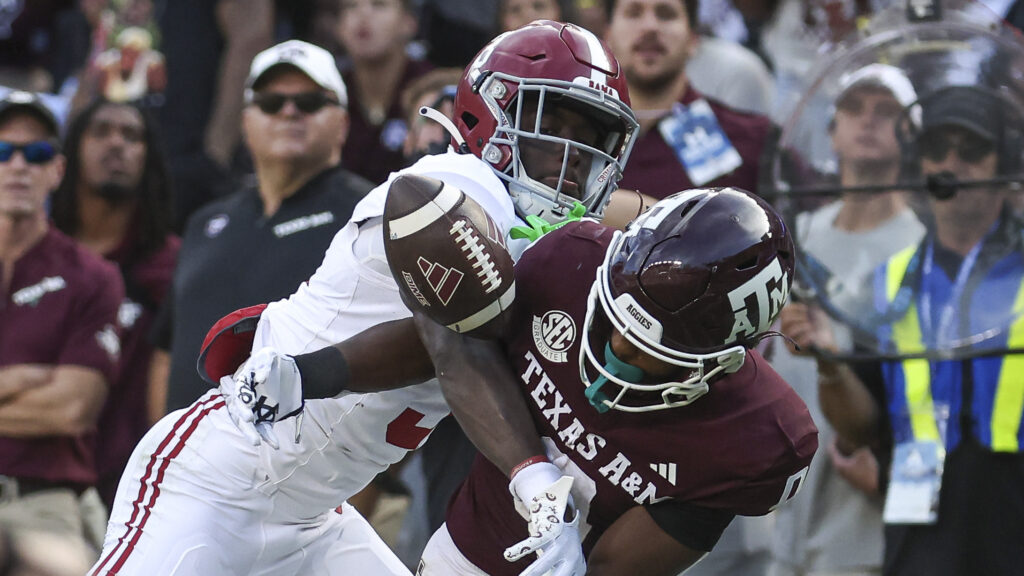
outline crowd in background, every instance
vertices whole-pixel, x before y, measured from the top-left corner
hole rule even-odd
[[[582,0],[16,0],[0,3],[0,95],[35,92],[60,125],[51,137],[66,159],[46,206],[53,227],[117,266],[124,297],[111,319],[120,335],[120,369],[103,374],[107,392],[93,398],[89,422],[67,434],[96,444],[94,476],[50,479],[51,484],[72,486],[85,529],[67,554],[91,561],[122,471],[136,442],[161,416],[191,403],[211,386],[196,372],[196,359],[208,328],[229,311],[284,298],[313,273],[335,232],[346,223],[355,203],[392,172],[447,146],[447,136],[440,125],[417,114],[426,105],[448,115],[461,72],[487,40],[539,18],[575,22],[605,39],[624,67],[641,132],[620,185],[654,199],[694,186],[731,185],[758,192],[764,151],[804,93],[805,76],[829,45],[856,29],[857,22],[896,0],[720,0],[643,2]],[[862,481],[880,466],[869,452],[818,454],[814,473],[831,480],[806,507],[754,519],[736,519],[713,554],[688,574],[879,574],[882,563],[881,496],[877,482]],[[468,469],[475,451],[451,417],[436,428],[422,452],[379,478],[353,501],[409,565],[414,565],[427,536],[441,523],[449,496]],[[300,39],[327,49],[334,57],[340,80],[279,75],[254,83],[249,70],[257,53],[286,39]],[[702,105],[732,145],[704,166],[680,165],[666,117],[689,123]],[[317,115],[309,147],[282,151],[264,126],[262,114]],[[779,371],[795,382],[815,382],[815,368],[779,351]],[[2,554],[34,549],[37,527],[13,524],[14,540],[3,540]],[[1024,23],[1024,7],[1011,0],[984,3],[1015,26]],[[0,402],[6,402],[9,364],[0,345]],[[298,95],[276,101],[258,96],[269,86]],[[818,404],[814,384],[793,385],[810,403]],[[39,568],[38,574],[81,574],[83,568]],[[890,98],[906,106],[906,94],[881,81]],[[11,280],[0,241],[4,297]],[[0,435],[33,436],[6,428],[0,403]],[[922,232],[911,225],[890,231],[918,238]],[[39,554],[23,553],[25,565],[47,561]],[[837,102],[836,127],[847,120]],[[682,18],[665,16],[659,10],[686,12]],[[11,497],[0,488],[0,509]],[[17,476],[16,469],[0,468],[0,475]]]

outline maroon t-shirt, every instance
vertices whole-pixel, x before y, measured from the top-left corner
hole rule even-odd
[[[705,96],[689,87],[680,102],[686,106],[700,98],[706,99],[720,126],[740,156],[742,163],[739,167],[702,185],[706,187],[736,186],[756,194],[760,169],[760,159],[772,125],[768,118],[757,114],[738,111]],[[694,187],[676,153],[664,139],[656,124],[652,125],[636,142],[630,156],[619,187],[636,190],[658,199]]]
[[[817,431],[803,402],[753,349],[740,370],[713,383],[711,391],[692,405],[653,412],[631,414],[612,410],[601,415],[586,399],[579,373],[580,344],[585,332],[586,297],[613,231],[591,222],[573,223],[545,236],[524,253],[516,267],[517,295],[517,324],[508,343],[510,363],[520,378],[538,432],[572,463],[557,455],[552,461],[564,470],[578,469],[590,479],[574,481],[574,500],[582,515],[580,529],[587,554],[597,540],[627,509],[672,499],[733,514],[761,515],[791,494],[795,479],[809,464],[817,445]],[[502,558],[503,549],[527,537],[526,524],[515,511],[504,474],[480,456],[449,506],[446,522],[455,543],[470,561],[491,575],[518,574],[529,560],[509,564]]]
[[[410,82],[432,69],[433,65],[426,61],[408,60],[392,102],[386,112],[386,118],[379,124],[375,125],[367,118],[359,97],[352,71],[347,72],[342,76],[348,90],[350,125],[348,136],[342,151],[342,167],[363,177],[375,184],[383,183],[391,173],[405,167],[402,148],[408,128],[406,121],[406,113],[402,108],[400,101],[400,94]]]
[[[0,305],[0,366],[26,364],[73,365],[96,369],[111,383],[117,378],[119,350],[117,313],[125,294],[121,277],[114,265],[91,253],[52,227],[43,239],[15,262],[9,291]],[[95,456],[95,433],[89,433],[78,437],[56,436],[29,438],[0,437],[0,474],[53,481],[92,484],[96,479]]]
[[[100,478],[98,486],[105,501],[111,502],[122,471],[134,447],[149,428],[147,397],[150,361],[153,349],[149,337],[153,322],[168,291],[173,275],[181,240],[176,236],[168,236],[161,247],[144,257],[138,257],[133,250],[135,234],[129,234],[125,243],[105,257],[120,266],[126,287],[126,297],[120,306],[118,322],[121,330],[121,367],[118,379],[112,386],[99,423],[97,466]]]

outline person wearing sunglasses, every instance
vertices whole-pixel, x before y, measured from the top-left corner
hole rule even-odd
[[[88,546],[86,522],[79,499],[97,483],[97,451],[95,428],[110,386],[119,370],[120,340],[117,318],[125,290],[117,269],[50,225],[46,200],[61,180],[65,162],[58,146],[59,130],[57,121],[36,94],[12,90],[0,100],[0,330],[0,522],[13,527],[61,534]]]
[[[209,388],[195,371],[195,358],[207,329],[223,315],[254,302],[266,302],[285,297],[314,272],[334,234],[350,217],[354,205],[371,189],[371,184],[340,167],[341,151],[348,132],[347,91],[331,55],[319,47],[300,41],[285,41],[255,56],[244,93],[243,134],[253,161],[256,182],[197,211],[187,223],[170,295],[158,321],[158,361],[169,362],[169,370],[155,378],[153,394],[160,415],[191,404]]]
[[[904,140],[908,164],[915,166],[933,193],[924,207],[928,229],[922,240],[897,253],[875,271],[873,284],[879,350],[891,359],[851,364],[819,359],[819,395],[824,413],[847,445],[880,447],[886,465],[880,477],[886,500],[883,510],[885,549],[882,574],[895,576],[981,574],[1000,576],[1021,574],[1021,547],[1024,537],[1024,384],[1019,352],[1024,346],[1024,315],[1020,314],[1024,288],[1024,228],[1012,209],[1008,180],[1020,180],[1022,114],[1017,105],[993,89],[982,86],[946,86],[922,95],[909,111],[920,110],[920,129],[910,129]],[[801,346],[836,351],[821,323],[807,317],[783,329]]]

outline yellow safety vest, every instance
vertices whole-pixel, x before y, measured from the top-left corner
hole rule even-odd
[[[990,420],[992,450],[1002,452],[1019,452],[1018,437],[1024,405],[1024,354],[1011,354],[1003,357]],[[902,360],[901,365],[905,386],[906,407],[914,438],[919,440],[941,441],[932,393],[931,380],[932,367],[929,359],[917,358]],[[923,353],[924,347],[916,302],[912,302],[906,313],[892,325],[892,338],[899,354]],[[886,294],[888,302],[893,302],[900,287],[910,262],[919,247],[912,246],[893,256],[886,265]],[[1016,319],[1010,329],[1007,345],[1010,349],[1024,348],[1024,282],[1014,298],[1013,313]]]

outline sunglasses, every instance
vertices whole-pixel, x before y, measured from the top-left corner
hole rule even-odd
[[[305,114],[315,114],[327,105],[336,106],[340,105],[337,99],[323,92],[307,92],[295,94],[283,94],[270,92],[254,93],[250,100],[250,104],[257,106],[264,113],[270,115],[278,113],[284,106],[286,102],[291,101],[299,111]]]
[[[47,141],[35,141],[24,144],[20,144],[4,141],[0,141],[0,163],[6,163],[11,159],[16,152],[21,152],[26,162],[30,164],[45,164],[54,158],[58,152],[56,147],[51,143]]]
[[[963,133],[958,137],[952,138],[947,136],[933,135],[927,135],[922,137],[919,142],[919,149],[923,157],[934,162],[941,162],[946,159],[951,150],[955,151],[958,157],[965,162],[973,164],[977,163],[995,151],[995,143],[980,136],[968,133]]]

